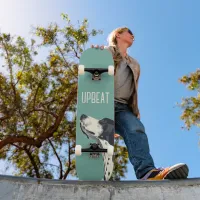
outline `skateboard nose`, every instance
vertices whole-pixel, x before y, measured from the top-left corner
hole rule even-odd
[[[88,117],[84,114],[82,114],[80,118],[82,120],[86,119]]]

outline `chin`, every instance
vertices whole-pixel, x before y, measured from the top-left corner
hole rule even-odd
[[[132,42],[130,43],[128,43],[128,47],[131,47],[132,46]]]
[[[127,41],[128,47],[131,47],[133,43],[132,39],[131,41],[129,41],[131,40]]]

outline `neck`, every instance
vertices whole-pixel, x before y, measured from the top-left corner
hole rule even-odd
[[[127,49],[128,47],[126,43],[121,43],[119,40],[117,45],[119,49],[121,54],[122,54],[123,57],[126,57],[127,55]]]

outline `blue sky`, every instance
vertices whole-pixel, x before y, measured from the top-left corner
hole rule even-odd
[[[175,164],[179,162],[186,162],[190,168],[189,177],[200,177],[200,149],[198,144],[199,140],[199,129],[194,127],[189,131],[181,129],[184,123],[180,119],[181,109],[176,106],[176,101],[180,103],[182,98],[191,96],[196,94],[187,90],[184,85],[180,84],[177,80],[184,75],[194,71],[200,67],[199,55],[200,49],[200,11],[199,13],[200,2],[197,0],[188,1],[184,0],[170,0],[166,1],[158,0],[127,0],[121,1],[115,0],[103,0],[99,1],[89,0],[59,0],[55,1],[51,0],[31,0],[27,1],[23,0],[18,1],[4,0],[0,0],[1,4],[0,11],[0,30],[3,32],[10,32],[11,34],[24,36],[28,40],[30,37],[31,26],[46,26],[51,22],[56,22],[62,26],[64,25],[60,15],[62,13],[67,13],[74,24],[86,17],[89,20],[90,28],[100,29],[104,31],[104,34],[91,39],[87,45],[88,47],[92,44],[102,44],[107,45],[107,35],[114,29],[121,26],[127,26],[132,30],[135,35],[135,41],[133,45],[129,50],[129,54],[140,62],[141,69],[141,75],[139,83],[139,104],[141,115],[141,120],[144,124],[149,140],[151,153],[157,167],[163,167]],[[129,163],[125,180],[136,180],[135,175],[131,164]]]

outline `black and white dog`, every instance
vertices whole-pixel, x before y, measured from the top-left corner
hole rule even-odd
[[[114,121],[108,118],[104,118],[99,120],[90,116],[84,115],[83,113],[80,118],[80,123],[81,129],[85,135],[89,138],[94,139],[100,144],[100,147],[106,149],[110,148],[114,148],[114,143],[113,145],[114,137]],[[105,171],[105,180],[109,180],[110,177],[113,169],[113,158],[106,153],[101,154],[103,155]]]
[[[83,114],[80,118],[81,126],[82,129],[87,136],[88,137],[93,137],[106,140],[111,144],[113,144],[114,130],[114,121],[108,118],[104,118],[100,120],[94,118],[89,116],[87,116]]]

